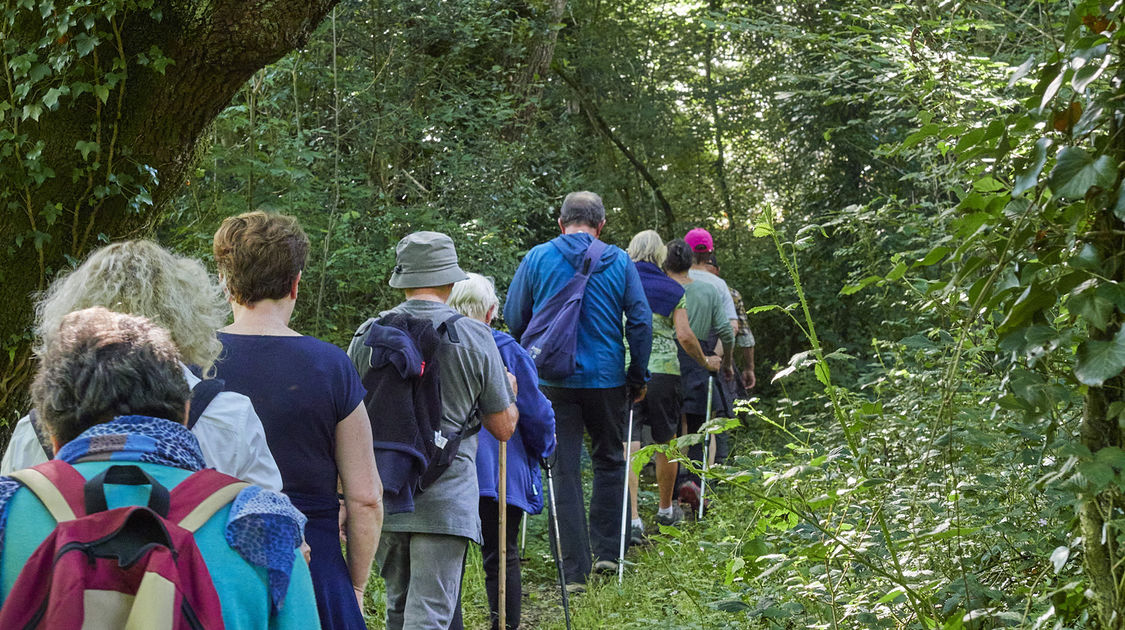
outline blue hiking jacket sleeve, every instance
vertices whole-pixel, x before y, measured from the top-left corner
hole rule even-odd
[[[552,453],[555,447],[555,420],[553,407],[538,387],[538,376],[534,363],[526,351],[508,334],[498,331],[492,331],[505,366],[517,377],[518,390],[516,403],[519,411],[519,419],[515,432],[508,443],[507,490],[507,503],[533,514],[539,513],[543,506],[542,482],[538,462]],[[499,443],[487,431],[481,431],[476,462],[480,496],[497,498],[498,464]]]
[[[651,311],[634,265],[625,252],[616,246],[608,245],[603,253],[587,285],[579,323],[575,373],[560,381],[539,380],[542,385],[567,388],[618,388],[626,383],[624,338],[628,338],[632,360],[628,382],[639,386],[648,380],[647,364],[651,348],[652,334]],[[532,249],[521,262],[510,286],[504,309],[504,317],[514,335],[518,340],[534,313],[572,278],[594,237],[586,233],[565,234]]]

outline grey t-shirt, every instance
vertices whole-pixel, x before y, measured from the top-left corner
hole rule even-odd
[[[443,431],[452,433],[468,420],[475,405],[482,414],[497,413],[507,408],[515,399],[506,375],[506,370],[490,330],[485,324],[464,316],[453,324],[460,343],[453,343],[442,333],[438,356],[441,372]],[[479,544],[481,540],[478,487],[475,461],[478,438],[474,435],[463,441],[453,462],[437,481],[422,493],[415,496],[415,511],[386,515],[383,526],[384,531],[440,534],[466,537]],[[392,311],[431,320],[435,328],[458,312],[444,304],[423,300],[407,300]],[[364,365],[369,357],[357,357]]]
[[[738,320],[739,317],[728,287],[723,279],[709,272],[696,269],[689,269],[689,277],[694,280],[701,281],[718,289],[721,297],[723,310],[728,320]]]

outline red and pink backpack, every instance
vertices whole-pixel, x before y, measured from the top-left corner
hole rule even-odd
[[[58,524],[31,556],[0,608],[0,629],[118,629],[155,630],[220,629],[224,627],[219,599],[193,534],[220,509],[229,503],[249,484],[211,469],[197,471],[170,491],[136,465],[114,465],[88,481],[66,462],[55,460],[9,475],[34,492]],[[150,485],[149,505],[107,509],[104,484]]]

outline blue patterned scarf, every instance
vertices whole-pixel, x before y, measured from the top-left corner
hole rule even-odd
[[[241,491],[231,506],[225,531],[226,540],[248,563],[267,569],[272,613],[277,613],[287,591],[296,548],[301,544],[307,519],[282,495],[253,485]],[[195,436],[182,425],[166,420],[142,416],[121,416],[112,421],[91,427],[59,450],[55,458],[71,464],[93,461],[141,462],[169,466],[195,472],[207,466]],[[2,544],[10,500],[23,485],[7,476],[0,478],[0,549]]]

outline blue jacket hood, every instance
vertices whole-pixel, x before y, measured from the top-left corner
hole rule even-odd
[[[576,269],[582,263],[586,251],[595,238],[583,232],[572,234],[563,234],[549,241],[562,255],[569,264]],[[603,269],[615,261],[617,254],[615,250],[619,249],[611,245],[605,248],[594,270],[596,272]]]

